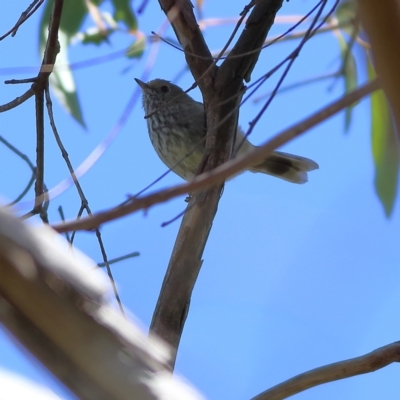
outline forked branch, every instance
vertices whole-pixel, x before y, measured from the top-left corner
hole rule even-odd
[[[217,68],[196,21],[189,1],[172,1],[160,0],[160,4],[167,15],[184,50],[191,53],[186,55],[187,63],[203,94],[206,116],[207,135],[206,144],[206,154],[199,168],[199,172],[212,170],[227,161],[230,157],[235,132],[237,128],[238,112],[243,86],[243,79],[249,77],[276,13],[281,6],[282,0],[258,1],[248,20],[252,29],[251,33],[245,29],[241,36],[248,39],[239,49],[244,53],[258,47],[259,51],[245,55],[232,61],[228,58]],[[192,292],[202,264],[202,257],[221,194],[223,180],[205,192],[194,192],[189,203],[178,234],[151,324],[151,331],[165,340],[174,350],[173,359],[170,367],[173,368],[178,347],[188,311]],[[254,5],[251,3],[246,12]]]

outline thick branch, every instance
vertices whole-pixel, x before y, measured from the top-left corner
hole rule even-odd
[[[169,359],[169,350],[155,338],[149,338],[135,326],[129,322],[107,302],[107,285],[104,278],[94,271],[95,264],[77,250],[64,243],[49,227],[35,228],[26,225],[2,208],[0,214],[0,323],[57,377],[81,399],[92,400],[151,400],[171,398],[178,398],[177,392],[185,399],[198,400],[202,398],[173,378],[166,369]]]
[[[187,62],[202,91],[205,105],[207,133],[206,148],[207,152],[200,168],[200,172],[212,170],[225,162],[230,158],[234,135],[237,127],[238,112],[231,114],[231,110],[238,110],[240,97],[239,93],[243,85],[242,79],[235,74],[229,76],[220,74],[217,68],[209,68],[212,64],[211,54],[208,49],[193,14],[192,5],[186,1],[159,1],[173,26],[176,34],[185,51],[200,56],[196,57],[186,53]],[[189,306],[193,288],[202,264],[202,256],[217,208],[221,193],[222,185],[202,193],[197,192],[193,194],[178,234],[151,324],[151,330],[170,344],[176,354]],[[175,358],[170,366],[172,370]],[[205,61],[204,54],[208,57]]]
[[[335,363],[329,365],[314,369],[290,379],[256,396],[251,400],[281,400],[303,391],[321,384],[358,375],[372,372],[382,368],[394,362],[400,362],[400,342],[395,342],[391,344],[377,349],[363,356]]]
[[[198,82],[203,94],[206,116],[207,135],[206,144],[206,153],[199,171],[210,171],[229,160],[231,156],[237,126],[239,106],[242,94],[243,82],[242,72],[238,62],[230,63],[229,57],[223,64],[232,64],[230,68],[222,68],[207,69],[208,73],[205,75],[207,65],[211,65],[211,55],[206,47],[192,10],[186,1],[170,2],[169,7],[164,9],[173,25],[178,38],[184,49],[200,57],[186,56],[188,64],[195,78],[199,79],[202,73],[204,78]],[[202,264],[202,256],[217,208],[222,189],[222,185],[202,193],[196,192],[193,195],[181,225],[163,284],[151,325],[151,330],[170,344],[176,354],[189,306],[193,288]],[[240,48],[244,52],[258,47],[261,51],[261,46],[272,23],[271,14],[277,11],[277,7],[272,7],[269,0],[260,1],[264,6],[256,5],[250,17],[252,30],[241,35],[247,39]],[[256,62],[258,53],[254,53],[249,56],[244,56],[244,60],[250,60],[251,67],[247,66],[245,73],[249,77],[249,71]],[[205,61],[202,57],[206,51],[210,58]],[[200,47],[195,47],[198,42]],[[161,4],[167,3],[161,0]]]
[[[198,195],[192,197],[182,221],[164,280],[161,291],[155,310],[150,328],[152,332],[167,342],[172,347],[172,357],[169,367],[173,369],[182,332],[189,309],[191,295],[201,267],[203,250],[208,237],[215,214],[221,190],[220,186]]]

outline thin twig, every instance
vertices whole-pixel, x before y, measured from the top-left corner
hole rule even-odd
[[[318,29],[320,27],[316,27],[318,20],[322,13],[326,5],[326,1],[321,1],[318,3],[320,6],[320,8],[313,20],[309,28],[300,43],[292,53],[291,53],[289,61],[282,75],[279,79],[276,85],[269,98],[261,109],[257,115],[250,123],[250,127],[246,132],[245,137],[249,136],[259,120],[268,108],[279,89],[294,63],[301,50],[303,47]],[[335,4],[328,13],[325,19],[327,19],[331,15],[339,1],[340,0],[336,0]]]
[[[54,67],[53,71],[61,71],[65,69],[75,70],[87,68],[98,65],[102,63],[113,61],[122,58],[126,53],[129,48],[124,48],[126,49],[117,50],[104,55],[95,57],[88,59],[71,63],[67,65],[58,64]],[[298,39],[304,36],[305,31],[296,32],[292,34],[288,34],[301,23],[305,19],[304,17],[298,20],[295,25],[280,35],[272,38],[265,41],[262,47],[264,49],[274,42],[279,42]],[[0,74],[17,74],[28,73],[37,70],[41,66],[33,66],[29,67],[0,68]],[[345,23],[330,24],[319,29],[316,34],[329,32],[333,30],[342,28],[348,26],[349,22],[343,22]],[[152,35],[172,47],[182,52],[184,52],[181,46],[175,44],[172,40],[164,38],[152,30]],[[19,83],[19,82],[24,83],[24,79],[16,80],[18,82],[12,82],[15,80],[8,80],[4,83]],[[187,53],[191,56],[204,59],[208,59],[208,57],[203,57],[195,54]],[[258,51],[258,49],[254,49],[246,54],[251,54]],[[28,82],[33,82],[35,78],[30,78],[25,81]],[[238,55],[234,57],[240,58],[243,55]],[[151,36],[146,38],[151,41],[152,37]],[[216,55],[211,58],[215,60],[217,57]],[[219,58],[222,60],[226,58],[226,56]],[[213,53],[219,53],[219,51]]]
[[[277,93],[277,95],[295,89],[311,84],[317,83],[321,81],[329,79],[334,78],[341,74],[341,70],[337,71],[339,72],[335,72],[313,77],[289,84],[280,88]],[[272,94],[271,93],[267,93],[253,99],[253,102],[256,103],[262,100],[263,98],[268,97]]]
[[[32,186],[35,181],[36,173],[36,169],[34,165],[27,156],[9,142],[4,138],[0,135],[0,142],[1,142],[14,153],[24,161],[27,163],[32,173],[30,178],[26,186],[22,192],[18,195],[16,199],[9,203],[8,206],[10,206],[14,205],[20,201],[28,192]]]
[[[20,84],[31,83],[35,82],[37,78],[35,76],[34,78],[18,79],[19,80],[15,79],[7,80],[3,83],[8,84]]]
[[[62,156],[65,161],[81,200],[81,205],[78,217],[79,218],[83,211],[85,209],[89,216],[93,216],[85,195],[77,178],[71,162],[69,159],[68,154],[63,144],[57,129],[54,118],[51,98],[48,86],[47,86],[45,91],[46,103],[51,127],[57,143],[60,149]],[[116,299],[122,314],[125,315],[122,303],[120,299],[113,275],[109,265],[108,259],[103,241],[99,229],[96,229],[96,235],[105,265],[106,265],[107,271],[114,293]],[[75,232],[74,232],[71,238],[71,243],[73,243]]]
[[[110,281],[116,301],[123,316],[126,316],[118,291],[115,280],[112,273],[110,266],[110,263],[108,262],[108,258],[103,241],[102,239],[100,230],[96,228],[95,232],[100,248],[103,260]],[[90,211],[87,205],[87,208],[88,212]],[[92,215],[91,213],[88,215]]]
[[[76,220],[80,220],[83,213],[85,209],[85,206],[83,202],[82,201],[76,217]],[[71,244],[73,244],[76,236],[77,232],[75,229],[72,233],[71,238]]]
[[[10,102],[0,106],[0,112],[3,112],[8,111],[20,105],[30,98],[35,94],[34,89],[30,88],[22,95],[18,97]]]
[[[65,221],[65,217],[63,209],[61,205],[58,208],[58,210],[60,217],[62,221]],[[66,240],[72,244],[71,239],[69,233],[70,232],[65,232],[64,235],[65,233]]]
[[[10,29],[10,30],[0,37],[0,41],[4,39],[11,34],[12,38],[13,37],[15,36],[17,32],[19,27],[32,15],[36,12],[36,10],[40,7],[44,0],[34,0],[28,7],[25,11],[21,13],[21,15],[14,27]]]
[[[133,253],[126,254],[126,255],[115,258],[108,261],[108,265],[110,265],[126,260],[131,258],[140,256],[140,253],[138,252],[131,252]],[[97,264],[97,266],[101,268],[106,266],[106,264],[105,262],[102,262]]]
[[[140,6],[138,7],[137,12],[138,14],[142,14],[147,5],[149,1],[150,0],[142,0],[142,2]]]
[[[187,210],[186,208],[185,210],[184,210],[176,215],[176,216],[169,220],[162,223],[161,226],[162,227],[164,228],[165,227],[176,221],[181,217],[184,215]]]
[[[304,37],[306,31],[303,31],[289,35],[290,33],[306,20],[312,14],[319,4],[317,4],[314,8],[301,18],[293,25],[284,32],[277,36],[265,41],[260,47],[254,49],[240,54],[232,55],[230,53],[231,49],[227,49],[233,38],[233,33],[230,37],[227,44],[222,49],[217,51],[218,55],[212,57],[215,63],[217,61],[226,59],[229,54],[231,59],[240,59],[244,56],[251,55],[265,49],[275,43],[288,40],[298,39]],[[157,38],[175,49],[180,51],[195,58],[208,59],[208,57],[203,57],[196,54],[192,54],[184,50],[178,45],[171,41],[164,38],[153,31],[151,33]],[[242,16],[237,22],[233,32],[236,32],[245,18]],[[319,29],[318,33],[330,31],[334,29],[329,26],[324,28]],[[244,11],[248,9],[247,5],[244,10]],[[225,57],[224,54],[228,54]],[[339,27],[338,23],[337,27]]]

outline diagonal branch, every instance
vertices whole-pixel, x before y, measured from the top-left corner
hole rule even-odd
[[[169,367],[173,369],[181,336],[189,309],[191,295],[201,267],[203,251],[208,238],[216,211],[221,191],[221,185],[192,197],[181,224],[161,290],[153,316],[150,328],[151,332],[165,340],[171,347],[171,361]]]
[[[54,120],[53,109],[52,102],[49,89],[47,84],[45,91],[46,103],[50,124],[58,146],[65,161],[81,200],[81,211],[85,209],[89,216],[92,214],[89,203],[77,178],[67,152],[63,144]],[[116,300],[123,315],[124,315],[124,311],[111,269],[108,263],[108,259],[100,230],[96,229],[95,231],[96,235],[106,268],[114,293]],[[71,239],[71,243],[72,245],[74,234]]]
[[[27,8],[24,12],[22,12],[20,17],[14,26],[7,32],[1,36],[0,37],[0,41],[1,41],[10,35],[13,37],[15,36],[20,26],[36,12],[39,8],[43,2],[45,0],[34,0]]]
[[[395,362],[400,362],[400,342],[396,342],[377,349],[365,355],[347,360],[331,364],[305,372],[278,385],[256,396],[251,400],[281,400],[303,391],[319,385],[337,380],[343,379],[362,374],[373,372]]]
[[[147,338],[141,330],[118,313],[108,300],[107,286],[104,277],[94,271],[95,263],[60,239],[48,226],[34,228],[22,222],[1,206],[0,214],[0,322],[11,334],[80,399],[93,400],[158,400],[167,399],[203,400],[202,396],[167,372],[166,365],[170,356],[168,348],[154,338]]]
[[[8,111],[18,106],[24,102],[29,99],[34,95],[34,91],[30,87],[23,95],[19,96],[10,102],[3,105],[0,105],[0,113],[3,112]]]
[[[98,213],[90,217],[53,225],[52,228],[61,233],[64,232],[77,230],[92,230],[107,222],[117,219],[139,210],[146,210],[155,205],[185,194],[207,188],[219,183],[243,171],[251,165],[264,158],[274,150],[280,146],[299,136],[308,130],[339,112],[380,88],[380,82],[376,79],[360,87],[318,111],[297,124],[283,131],[246,156],[236,158],[210,172],[205,173],[195,178],[193,181],[170,188],[162,190],[141,198],[135,198],[128,202],[109,210]]]

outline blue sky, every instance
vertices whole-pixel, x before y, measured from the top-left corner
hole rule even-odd
[[[245,173],[227,182],[204,254],[204,263],[193,294],[190,312],[181,341],[176,369],[204,393],[208,399],[247,399],[276,384],[306,370],[366,353],[398,339],[397,317],[400,310],[399,281],[399,205],[397,200],[391,220],[386,218],[373,186],[374,170],[370,145],[369,100],[362,100],[354,111],[350,130],[345,134],[343,112],[285,146],[281,150],[315,159],[321,169],[310,173],[307,185],[295,185],[260,174]],[[109,259],[139,250],[141,256],[112,266],[123,304],[148,328],[179,225],[177,221],[162,229],[161,224],[184,210],[186,203],[180,198],[104,226],[102,232]],[[73,164],[76,168],[107,135],[116,123],[133,91],[138,89],[134,77],[142,78],[148,55],[147,51],[141,60],[120,59],[73,71],[88,128],[84,131],[53,99],[56,123]],[[92,211],[112,207],[146,186],[167,170],[151,147],[142,108],[139,101],[120,134],[104,155],[80,180]],[[259,144],[339,97],[343,92],[343,82],[329,80],[278,95],[250,137],[252,143]],[[399,365],[392,365],[374,373],[321,386],[292,397],[296,399],[396,399]],[[286,80],[287,84],[335,71],[340,67],[339,45],[333,35],[328,33],[316,37],[306,45]],[[16,68],[39,65],[37,45],[40,12],[19,29],[17,36],[1,42],[0,68],[10,68],[11,72],[2,75],[3,79],[26,78]],[[34,112],[33,101],[28,101],[18,108],[1,115],[0,134],[34,160],[35,152]],[[65,399],[72,398],[35,362],[23,352],[0,330],[0,366],[49,386]],[[29,169],[4,147],[0,147],[2,164],[9,172],[0,175],[1,195],[7,199],[15,198],[29,177]],[[173,80],[185,65],[182,53],[163,44],[149,77]],[[47,123],[46,138],[46,184],[51,188],[69,175]],[[82,61],[125,48],[131,39],[122,33],[112,38],[111,44],[99,47],[75,45],[70,51],[70,62]],[[293,41],[273,46],[262,53],[253,75],[255,80],[280,61],[297,43]],[[59,221],[58,206],[62,205],[68,218],[74,218],[80,205],[76,190],[72,187],[51,202],[49,213],[52,222]],[[146,34],[157,30],[165,18],[156,1],[150,1],[139,21],[139,29]],[[236,17],[245,3],[232,0],[229,5],[205,0],[204,17]],[[212,50],[221,49],[234,26],[225,25],[206,29],[205,38]],[[78,233],[76,245],[97,262],[102,261],[95,237],[87,233]],[[8,29],[26,6],[25,2],[17,1],[2,8],[1,33]],[[316,1],[285,2],[278,16],[304,15]],[[240,124],[245,129],[263,104],[248,102],[241,109]],[[25,87],[4,85],[0,93],[0,103],[5,103],[21,94]],[[180,183],[179,177],[169,173],[155,188],[161,188]],[[185,72],[176,83],[186,88],[192,84],[191,74]],[[365,79],[362,52],[358,51],[360,81]],[[288,28],[288,24],[277,24],[271,31],[272,37]],[[261,89],[260,94],[272,90],[277,76]],[[17,212],[27,212],[26,204],[17,208]],[[200,101],[200,93],[196,90],[191,96]],[[174,32],[170,28],[164,36],[172,38]],[[34,198],[32,191],[25,200]]]

